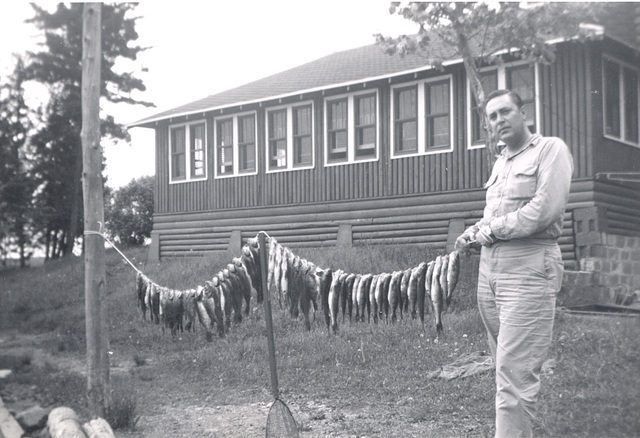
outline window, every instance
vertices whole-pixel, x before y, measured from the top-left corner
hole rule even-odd
[[[218,175],[221,175],[229,173],[233,173],[233,118],[217,121],[216,127],[217,169]]]
[[[448,152],[453,150],[452,140],[453,136],[453,104],[451,88],[451,76],[445,76],[418,82],[410,86],[403,85],[393,88],[392,95],[392,139],[393,143],[392,152],[392,158],[397,158],[408,155],[426,154]]]
[[[426,148],[433,148],[448,147],[450,143],[450,139],[449,104],[450,102],[448,81],[443,81],[425,84],[426,122]]]
[[[486,133],[484,123],[484,119],[482,115],[480,106],[476,101],[475,96],[471,92],[472,105],[471,112],[470,110],[472,127],[471,131],[472,143],[475,145],[484,145],[486,136]],[[498,74],[497,69],[486,71],[480,73],[480,77],[485,94],[487,94],[494,90],[498,89]]]
[[[269,169],[286,168],[287,164],[287,137],[286,110],[280,110],[278,111],[273,111],[269,113]]]
[[[255,115],[250,115],[248,116],[239,117],[238,122],[238,139],[239,161],[238,165],[240,174],[243,173],[256,171],[256,138],[255,133],[256,131],[255,122],[256,124]]]
[[[266,122],[267,148],[267,172],[308,168],[313,167],[314,144],[313,137],[313,106],[310,102],[305,104],[293,105],[267,110]]]
[[[366,91],[333,97],[325,99],[325,111],[326,115],[325,122],[325,165],[347,164],[362,161],[369,161],[377,159],[377,149],[378,139],[377,118],[378,108],[376,91]]]
[[[247,113],[215,119],[215,130],[216,164],[216,178],[253,174],[257,173],[256,152],[256,117],[255,113]]]
[[[639,70],[631,66],[616,60],[605,57],[603,62],[604,116],[604,136],[633,145],[640,145],[639,127],[640,123],[639,76]]]
[[[206,179],[206,122],[196,122],[172,126],[169,127],[170,155],[169,159],[170,169],[170,182],[177,182]]]
[[[294,166],[309,166],[312,162],[312,114],[310,105],[293,108],[293,130],[294,152]]]
[[[531,66],[527,63],[516,63],[485,69],[480,72],[481,81],[486,95],[497,89],[509,88],[520,95],[527,118],[526,122],[531,132],[537,132],[539,113],[539,106],[537,96],[537,75],[538,65]],[[484,120],[469,84],[468,85],[468,106],[469,110],[468,127],[469,149],[485,147],[485,137]]]
[[[355,96],[355,120],[356,142],[356,150],[355,152],[356,158],[370,157],[376,155],[376,115],[377,111],[376,104],[376,94]]]
[[[327,107],[327,121],[328,153],[329,161],[347,161],[347,147],[348,143],[347,130],[347,106],[348,100],[346,98],[328,102]]]
[[[394,114],[396,115],[394,124],[395,128],[395,152],[399,153],[416,152],[418,147],[418,125],[417,120],[418,116],[417,93],[417,86],[395,90],[394,94],[395,100]]]

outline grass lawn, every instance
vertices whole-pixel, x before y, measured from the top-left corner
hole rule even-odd
[[[337,335],[329,335],[319,311],[310,333],[305,331],[302,321],[293,321],[276,306],[274,313],[279,382],[283,399],[291,404],[304,436],[493,436],[494,372],[488,372],[467,378],[448,381],[427,379],[429,373],[458,358],[462,354],[487,349],[485,334],[475,306],[475,281],[477,277],[477,258],[462,259],[462,276],[451,307],[444,316],[445,335],[436,342],[433,315],[428,313],[424,331],[419,322],[405,318],[394,325],[345,322]],[[107,291],[112,372],[111,384],[117,399],[126,402],[125,410],[135,411],[135,416],[149,416],[161,406],[220,406],[271,401],[266,335],[262,309],[254,300],[252,315],[231,330],[226,338],[207,343],[201,326],[196,334],[184,333],[175,338],[141,317],[136,305],[135,272],[115,251],[107,250]],[[550,359],[555,359],[555,367],[543,377],[535,436],[640,436],[640,319],[632,317],[600,316],[579,316],[558,311]],[[84,311],[84,265],[82,257],[49,262],[40,267],[0,272],[0,338],[49,333],[55,341],[43,345],[53,357],[82,356],[85,350]],[[388,246],[378,245],[348,249],[326,248],[321,249],[301,248],[293,251],[322,267],[340,268],[355,273],[377,273],[405,269],[435,258],[436,251],[424,246]],[[0,368],[13,367],[16,381],[41,388],[43,404],[67,405],[87,416],[83,376],[52,362],[38,367],[28,354],[18,358],[6,356],[0,350]],[[132,249],[124,252],[155,283],[178,289],[188,289],[209,279],[238,254],[223,253],[209,257],[164,260],[160,263],[146,264],[146,249]],[[148,436],[136,429],[122,432],[126,436]],[[126,364],[128,372],[115,372]],[[0,383],[0,394],[7,389]]]

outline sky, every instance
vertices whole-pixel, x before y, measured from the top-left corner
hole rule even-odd
[[[389,36],[416,32],[417,26],[398,16],[389,14],[389,1],[385,0],[281,0],[205,1],[184,0],[177,1],[141,1],[136,9],[138,39],[136,43],[149,49],[141,53],[135,63],[121,64],[122,71],[136,71],[147,87],[146,92],[132,95],[135,99],[153,102],[157,107],[113,105],[105,109],[120,123],[127,124],[155,114],[297,66],[336,52],[375,43],[373,34],[378,33]],[[131,143],[104,144],[108,185],[118,189],[135,178],[154,174],[154,130],[145,128],[131,128]],[[11,54],[37,50],[38,29],[23,22],[34,14],[27,2],[13,1],[3,3],[0,14],[0,76],[10,73],[13,63]],[[35,2],[51,11],[55,6],[55,2]],[[32,98],[37,100],[38,93],[34,90]]]

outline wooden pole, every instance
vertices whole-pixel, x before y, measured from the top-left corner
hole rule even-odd
[[[101,3],[85,3],[83,11],[82,101],[83,192],[84,212],[84,231],[100,231],[100,224],[104,223],[104,210],[102,172],[102,154],[100,144],[100,130],[99,107],[101,76]],[[87,390],[90,411],[93,417],[105,417],[111,406],[108,347],[107,309],[105,292],[106,270],[103,238],[95,234],[85,234],[85,302],[88,379]]]

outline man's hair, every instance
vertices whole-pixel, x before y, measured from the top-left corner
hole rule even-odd
[[[504,95],[508,95],[512,101],[518,108],[522,108],[523,104],[522,100],[518,93],[508,89],[500,89],[490,92],[485,98],[483,104],[483,108],[485,108],[489,101],[493,99]]]

